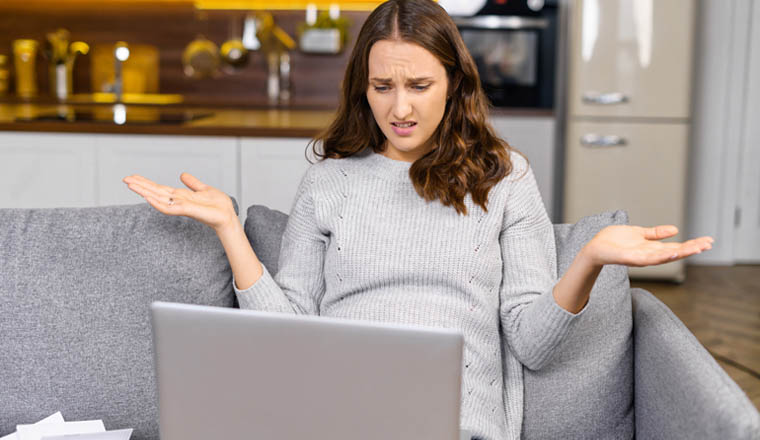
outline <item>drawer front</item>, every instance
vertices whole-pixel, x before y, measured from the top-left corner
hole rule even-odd
[[[652,226],[662,224],[674,224],[681,230],[677,236],[665,241],[684,241],[686,229],[685,219],[687,171],[688,159],[688,124],[648,124],[575,122],[568,125],[566,141],[566,179],[565,183],[563,221],[571,224],[585,216],[607,211],[621,209],[628,212],[631,225]],[[666,274],[681,263],[676,262],[647,270]]]

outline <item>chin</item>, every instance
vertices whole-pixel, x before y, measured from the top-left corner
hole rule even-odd
[[[398,137],[390,139],[392,143],[396,148],[399,152],[408,153],[418,150],[420,146],[420,142],[412,139],[406,138],[396,138]]]

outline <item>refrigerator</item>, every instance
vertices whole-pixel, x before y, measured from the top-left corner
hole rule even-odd
[[[619,209],[628,211],[630,224],[641,226],[673,224],[679,227],[679,234],[665,242],[687,240],[685,224],[689,138],[691,119],[690,99],[696,2],[692,0],[578,0],[569,2],[569,52],[567,58],[567,113],[564,142],[565,170],[563,221],[572,224],[584,216]],[[681,281],[685,279],[684,259],[662,265],[628,269],[630,278]]]

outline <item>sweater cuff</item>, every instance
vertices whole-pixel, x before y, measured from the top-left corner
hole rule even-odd
[[[532,354],[527,360],[538,368],[551,358],[554,351],[566,336],[575,321],[577,321],[587,308],[588,304],[579,312],[574,314],[566,310],[559,305],[554,298],[553,291],[550,290],[535,299],[533,306],[540,323],[539,331],[541,342],[535,346]]]
[[[282,290],[273,278],[267,268],[262,264],[261,266],[263,270],[262,276],[248,288],[243,290],[239,290],[235,282],[234,273],[232,278],[233,286],[240,308],[283,313],[294,313],[293,309]]]
[[[562,339],[567,332],[570,325],[582,315],[588,307],[588,301],[584,306],[582,310],[577,313],[570,312],[559,305],[554,297],[553,289],[539,296],[535,301],[535,306],[539,312],[547,329],[554,329],[554,336],[549,339]]]

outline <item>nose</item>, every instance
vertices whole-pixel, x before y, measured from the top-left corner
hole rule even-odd
[[[398,90],[395,96],[393,107],[393,117],[399,121],[403,121],[411,115],[412,110],[412,106],[409,98],[405,90]]]

